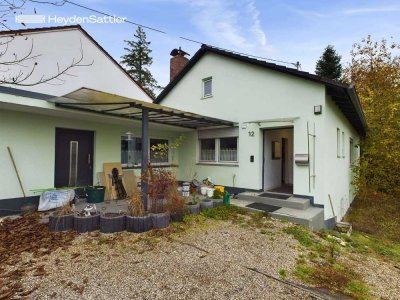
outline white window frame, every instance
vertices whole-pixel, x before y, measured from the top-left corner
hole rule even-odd
[[[342,143],[341,148],[342,148],[341,150],[342,154],[342,158],[345,158],[345,134],[343,130],[342,132]]]
[[[159,139],[166,140],[168,141],[168,145],[171,145],[171,139],[169,138],[156,136],[153,136],[149,137],[149,151],[148,155],[150,164],[153,166],[167,166],[172,164],[171,159],[172,161],[172,156],[171,149],[168,150],[168,162],[156,163],[151,163],[150,160],[151,155],[150,142],[153,139]],[[141,167],[141,161],[137,164],[133,164],[132,167],[128,167],[130,168]],[[127,168],[128,166],[128,164],[122,164],[122,167]],[[137,138],[141,139],[141,137],[139,136],[132,136],[132,138]],[[121,138],[125,135],[123,134],[122,133]]]
[[[337,128],[337,158],[341,158],[341,132],[340,128]]]
[[[238,157],[239,159],[239,137],[232,136],[228,137],[211,138],[200,138],[198,139],[197,148],[197,162],[200,164],[205,164],[216,165],[214,164],[221,165],[237,165],[239,162]],[[220,156],[219,158],[220,150],[220,139],[224,139],[222,138],[236,138],[237,140],[237,160],[235,161],[220,161]],[[214,139],[215,141],[215,160],[211,161],[207,160],[201,160],[201,140],[203,140],[204,139]]]
[[[213,97],[213,79],[211,76],[203,79],[202,80],[202,99]],[[211,93],[209,94],[205,94],[205,83],[207,82],[210,81],[211,83]]]

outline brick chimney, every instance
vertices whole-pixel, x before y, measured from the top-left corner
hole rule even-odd
[[[181,71],[186,65],[188,63],[189,59],[184,56],[189,55],[189,54],[184,51],[179,47],[179,49],[173,49],[170,54],[172,57],[170,60],[170,81],[172,81]]]

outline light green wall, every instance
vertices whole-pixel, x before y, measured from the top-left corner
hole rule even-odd
[[[132,131],[140,134],[140,128],[122,125],[104,124],[99,122],[53,117],[46,115],[21,112],[0,109],[0,176],[1,180],[0,187],[0,199],[23,197],[6,148],[10,145],[27,195],[33,195],[32,189],[53,187],[54,183],[55,139],[55,127],[87,130],[95,131],[94,160],[94,183],[98,182],[95,173],[103,170],[103,162],[118,162],[121,158],[120,137],[122,132]],[[175,132],[150,129],[150,136],[173,138],[180,134]],[[174,155],[175,160],[178,160],[178,155]]]

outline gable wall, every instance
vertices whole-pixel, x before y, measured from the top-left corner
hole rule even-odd
[[[36,58],[23,63],[28,66],[22,70],[29,70],[34,62],[38,63],[33,76],[26,82],[30,83],[35,82],[43,75],[47,77],[52,74],[57,74],[57,62],[61,69],[71,64],[74,59],[77,60],[81,57],[80,48],[82,43],[83,57],[82,64],[94,64],[84,67],[76,67],[68,71],[69,76],[64,74],[61,78],[66,81],[52,80],[49,84],[43,84],[32,86],[18,86],[18,88],[36,92],[58,96],[64,95],[80,88],[85,87],[140,100],[149,102],[153,101],[140,88],[85,35],[79,29],[71,29],[71,30],[40,32],[34,33],[27,33],[17,37],[10,43],[6,54],[2,59],[9,59],[14,51],[20,58],[27,54],[33,42],[33,51],[32,56],[40,55]],[[22,68],[16,65],[12,70],[19,72]],[[8,37],[2,37],[3,41]]]

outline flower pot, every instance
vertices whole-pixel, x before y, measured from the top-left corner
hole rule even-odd
[[[201,194],[205,196],[207,194],[208,188],[207,186],[201,186],[200,189]]]
[[[210,199],[205,199],[200,202],[200,210],[205,210],[211,208],[213,208],[213,201]]]
[[[125,215],[123,215],[116,213],[107,213],[105,214],[100,216],[100,232],[105,233],[111,233],[124,231],[126,228],[126,222]]]
[[[171,215],[167,212],[163,212],[165,213],[159,213],[151,214],[152,224],[153,224],[153,228],[159,229],[161,228],[165,228],[169,226],[170,216]]]
[[[172,213],[171,216],[171,222],[183,222],[184,213],[182,212],[178,213]]]
[[[126,229],[128,232],[132,232],[139,233],[148,231],[153,228],[152,227],[152,221],[151,216],[147,215],[149,216],[136,217],[132,216],[126,216]]]
[[[74,216],[73,214],[70,214],[66,215],[50,215],[49,217],[49,221],[48,225],[49,231],[53,232],[64,231],[72,230],[74,226]]]
[[[196,203],[197,204],[189,204],[187,205],[187,209],[188,213],[194,215],[198,215],[200,212],[200,204]]]
[[[87,216],[79,216],[75,215],[74,218],[74,230],[75,230],[80,233],[94,231],[99,229],[100,223],[100,215],[98,214],[93,214],[95,215]]]
[[[104,186],[94,186],[92,187],[86,187],[85,192],[86,190],[87,196],[87,202],[90,203],[100,203],[104,201],[106,187]]]
[[[215,199],[211,200],[213,201],[213,207],[217,207],[223,205],[223,199]]]
[[[212,196],[213,198],[214,192],[214,188],[208,188],[207,193],[207,197],[211,198]]]

